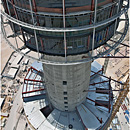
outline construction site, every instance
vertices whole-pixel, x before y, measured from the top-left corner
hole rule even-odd
[[[76,0],[72,1],[68,0],[59,1],[59,0],[52,1],[18,0],[2,0],[1,5],[1,40],[1,97],[0,101],[1,105],[1,130],[83,130],[129,130],[130,126],[129,117],[130,119],[129,111],[130,113],[129,102],[130,97],[129,94],[129,16],[129,1],[125,0],[104,0],[100,1],[96,0],[81,0],[80,2]]]

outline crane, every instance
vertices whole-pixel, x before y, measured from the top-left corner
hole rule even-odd
[[[106,125],[106,128],[108,128],[108,125],[109,127],[116,114],[119,110],[120,107],[127,95],[129,91],[129,84],[130,86],[129,81],[130,83],[129,78],[129,74],[125,83],[124,82],[124,86],[123,89],[125,90],[120,92],[118,97],[116,101],[113,106],[113,108],[112,115],[111,115],[109,123]],[[121,79],[120,77],[119,79]]]

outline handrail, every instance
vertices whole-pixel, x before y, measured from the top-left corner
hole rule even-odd
[[[62,10],[63,9],[59,8],[57,9],[60,10],[61,10],[61,13],[57,13],[55,12],[54,14],[54,11],[58,8],[51,8],[44,7],[40,7],[41,9],[44,8],[44,11],[46,9],[47,11],[40,12],[41,11],[38,12],[37,10],[37,14],[50,15],[50,14],[53,16],[62,16]],[[110,4],[110,2],[108,6],[105,6],[105,8],[102,7],[102,8],[96,10],[98,11],[102,10],[103,8],[103,10],[117,3],[118,3],[119,0],[118,1],[114,1],[114,2]],[[17,6],[17,2],[14,6],[16,7],[14,8],[18,8],[17,9],[25,11],[30,13],[32,12],[28,9],[24,9],[21,7]],[[79,11],[81,12],[80,15],[83,14],[91,13],[95,11],[88,10],[88,11],[81,10],[83,11]],[[67,12],[69,13],[65,14],[65,16],[71,16],[76,14],[72,12]],[[51,12],[53,13],[49,12],[46,12],[48,11],[49,8],[49,10],[53,9],[55,10]],[[66,8],[66,11],[71,9],[74,8],[74,7],[70,8]],[[8,0],[9,3],[12,4],[11,1]],[[80,8],[84,7],[85,6],[81,6]],[[35,14],[34,10],[33,13]],[[38,9],[40,8],[38,7],[37,7]]]
[[[32,29],[41,31],[45,31],[50,32],[48,31],[55,32],[70,32],[81,31],[95,28],[105,25],[119,18],[123,13],[127,11],[127,8],[124,8],[121,12],[112,17],[100,22],[95,24],[94,26],[94,24],[83,26],[78,27],[66,28],[53,28],[47,27],[35,26],[21,21],[14,18],[10,16],[6,13],[1,10],[1,14],[5,17],[10,21],[14,23],[23,27],[24,27]]]
[[[94,60],[103,56],[106,54],[110,53],[111,51],[112,50],[117,47],[124,38],[127,32],[129,26],[128,15],[126,12],[125,16],[127,20],[125,25],[123,34],[119,39],[112,47],[111,45],[111,48],[107,50],[104,51],[106,52],[102,52],[96,56],[90,57],[85,59],[74,61],[67,61],[66,63],[61,61],[51,61],[43,59],[40,60],[32,56],[26,55],[23,53],[18,49],[13,46],[8,39],[5,33],[4,26],[3,28],[3,23],[0,25],[2,25],[1,28],[3,35],[6,41],[14,50],[22,55],[27,57],[28,58],[39,61],[46,64],[61,65],[65,65],[63,64],[68,65],[74,65],[88,62]]]
[[[7,42],[14,50],[22,55],[27,57],[31,59],[38,60],[36,61],[41,61],[41,62],[46,64],[61,65],[74,65],[88,62],[94,60],[103,56],[109,53],[110,53],[110,51],[117,47],[124,38],[127,32],[129,25],[127,10],[127,8],[123,8],[123,9],[120,15],[119,16],[123,13],[125,13],[125,20],[126,18],[125,22],[124,27],[125,25],[124,30],[124,32],[123,32],[118,41],[114,42],[114,44],[112,46],[108,45],[109,49],[108,50],[104,50],[97,54],[97,56],[91,56],[90,54],[90,57],[80,60],[72,61],[67,61],[66,63],[62,61],[51,61],[43,59],[40,60],[32,56],[26,55],[23,53],[18,49],[12,45],[6,35],[3,24],[4,24],[2,21],[1,28],[1,29],[3,33],[3,35]],[[29,28],[33,29],[37,28],[35,27],[31,25],[30,24]],[[3,12],[1,12],[2,15],[3,13],[2,18],[4,14],[5,15],[9,16],[11,18],[10,16]],[[21,20],[20,23],[21,21],[20,25],[23,26]],[[13,19],[17,21],[20,21],[18,20],[17,20],[13,18]],[[54,28],[53,31],[55,31]],[[41,29],[40,26],[39,28]],[[26,24],[25,22],[24,24]]]

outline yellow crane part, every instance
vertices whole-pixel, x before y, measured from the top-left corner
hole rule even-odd
[[[120,92],[118,97],[113,107],[112,115],[111,118],[113,119],[118,111],[119,111],[119,109],[122,103],[127,95],[129,91],[129,77],[128,75],[126,82],[124,86],[124,91],[122,91]],[[111,121],[112,121],[112,120],[111,119]]]
[[[113,104],[113,109],[112,114],[110,118],[109,122],[106,127],[106,129],[109,127],[116,114],[119,110],[120,107],[123,102],[129,91],[129,87],[130,83],[129,84],[130,80],[129,82],[129,76],[128,76],[126,81],[124,85],[124,89],[123,87],[124,90],[120,92],[118,97],[114,105]]]

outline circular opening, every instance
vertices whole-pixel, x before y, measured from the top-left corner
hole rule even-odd
[[[73,127],[73,125],[71,124],[69,124],[69,128],[72,129]]]

